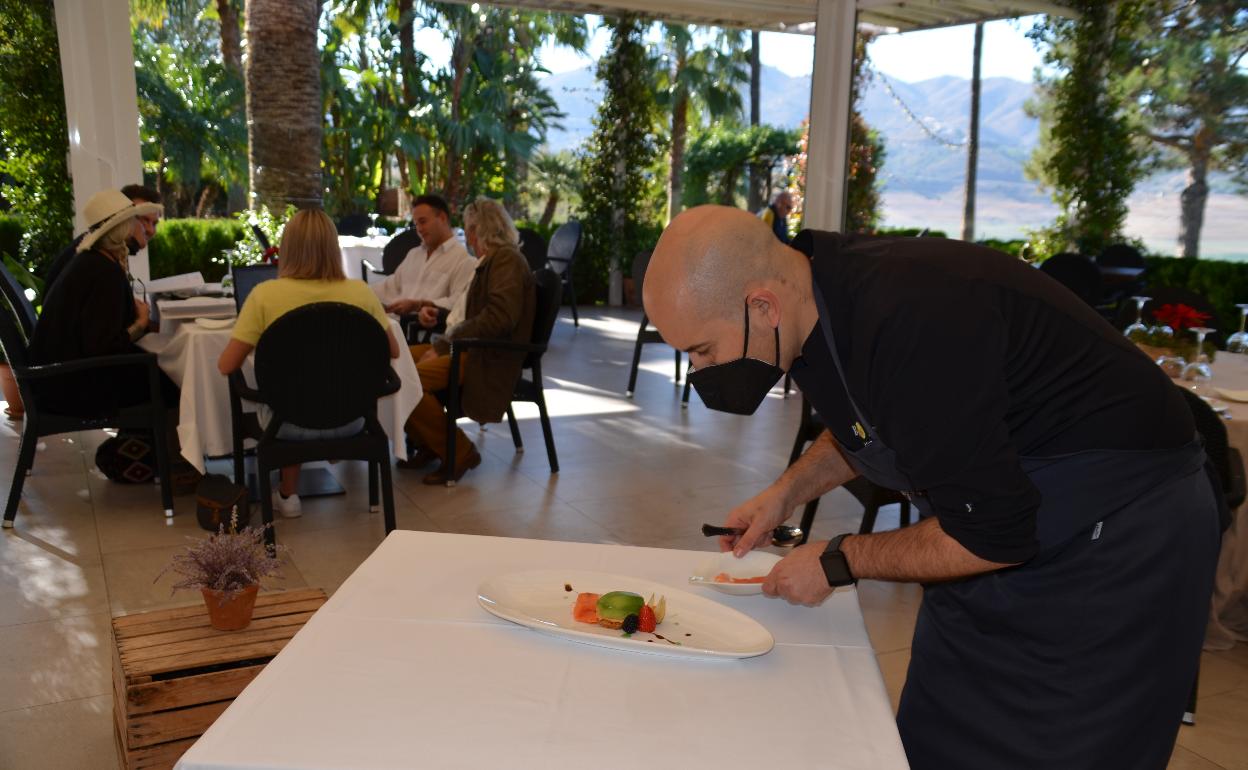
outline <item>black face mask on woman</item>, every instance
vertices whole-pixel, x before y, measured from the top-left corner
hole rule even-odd
[[[756,411],[772,388],[785,372],[779,366],[779,332],[775,327],[776,361],[774,365],[748,356],[749,328],[748,301],[745,306],[745,340],[742,358],[689,372],[689,381],[707,407],[713,410],[743,415],[751,415]]]

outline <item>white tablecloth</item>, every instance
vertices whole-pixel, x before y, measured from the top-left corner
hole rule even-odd
[[[146,350],[157,353],[160,366],[180,388],[178,436],[183,457],[202,473],[205,469],[204,458],[232,453],[232,430],[230,415],[228,380],[217,370],[217,361],[230,339],[231,329],[210,330],[191,322],[180,322],[167,332],[145,336],[138,344]],[[405,456],[404,423],[423,394],[414,361],[404,349],[398,358],[391,362],[402,383],[400,391],[379,401],[377,418],[392,440],[397,456]],[[243,370],[248,382],[255,383],[252,362],[249,356]],[[391,319],[391,330],[401,342],[404,337],[397,322]],[[244,402],[244,408],[251,412],[255,408]]]
[[[1248,504],[1235,511],[1230,528],[1224,534],[1217,572],[1211,617],[1206,635],[1205,648],[1210,649],[1229,649],[1239,642],[1248,641]],[[1234,390],[1248,390],[1248,356],[1223,353],[1217,354],[1213,366],[1213,386]],[[1226,422],[1229,442],[1248,461],[1248,403],[1225,402],[1230,409],[1232,419]]]
[[[400,531],[387,538],[175,766],[180,770],[238,770],[244,768],[606,768],[840,768],[859,770],[908,767],[854,590],[840,590],[819,608],[802,608],[762,597],[710,596],[757,619],[775,635],[776,647],[765,656],[736,661],[669,658],[594,647],[534,632],[494,617],[477,605],[476,588],[485,577],[512,571],[541,568],[589,569],[633,575],[685,589],[689,573],[706,554],[684,551]]]
[[[361,237],[347,236],[339,236],[338,241],[342,255],[344,271],[348,278],[361,279],[361,259],[369,259],[374,266],[380,268],[382,263],[382,253],[386,244],[390,241],[391,236],[387,235]]]

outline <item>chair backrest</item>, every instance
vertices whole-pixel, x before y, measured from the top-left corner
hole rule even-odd
[[[1203,439],[1206,453],[1218,474],[1223,491],[1227,490],[1230,473],[1230,460],[1228,432],[1223,421],[1208,403],[1190,389],[1176,385],[1182,392],[1188,407],[1192,414],[1196,429]]]
[[[572,220],[559,227],[552,235],[547,250],[547,258],[552,269],[562,276],[571,270],[571,266],[579,250],[582,234],[582,227],[579,221]]]
[[[1146,263],[1140,252],[1134,246],[1119,243],[1107,246],[1096,259],[1097,266],[1105,267],[1132,268],[1146,269]]]
[[[359,213],[345,215],[339,219],[336,228],[339,235],[359,237],[365,236],[371,224],[371,220],[367,215]]]
[[[265,232],[260,227],[258,224],[252,224],[251,227],[252,232],[260,246],[266,251],[271,248],[272,245]]]
[[[20,311],[14,308],[14,303],[6,289],[0,299],[0,345],[3,349],[7,362],[14,367],[26,367],[29,362],[27,349],[28,339],[19,320]],[[6,279],[11,277],[6,270],[3,275]]]
[[[553,333],[553,329],[557,319],[562,297],[562,277],[549,267],[534,272],[536,297],[534,319],[532,330],[531,343],[538,345],[547,345]],[[524,362],[525,367],[531,367],[533,362],[540,359],[541,353],[530,353]]]
[[[382,258],[382,271],[387,275],[393,274],[405,258],[410,250],[421,245],[422,239],[414,227],[402,231],[394,235],[383,249]]]
[[[386,333],[375,318],[360,308],[342,303],[325,302],[305,305],[283,315],[267,328],[258,341],[255,357],[256,385],[264,401],[284,420],[306,428],[323,429],[341,426],[374,411],[376,402],[390,373],[389,343]]]
[[[546,267],[547,259],[547,243],[540,233],[530,228],[518,228],[520,239],[520,248],[526,259],[532,271],[538,271]]]
[[[1088,304],[1095,307],[1099,303],[1101,295],[1101,275],[1095,264],[1088,258],[1080,254],[1062,253],[1053,256],[1043,262],[1040,270],[1053,278],[1077,295]]]
[[[27,340],[31,338],[37,319],[35,311],[23,288],[4,264],[0,263],[0,288],[13,311]]]
[[[256,265],[240,266],[233,268],[234,294],[236,301],[236,307],[240,312],[250,292],[260,283],[277,278],[278,272],[278,266],[273,264],[258,264]]]
[[[642,294],[645,273],[647,271],[649,262],[652,256],[652,250],[645,250],[636,254],[633,261],[632,270],[632,275],[634,286],[634,290],[639,302]]]

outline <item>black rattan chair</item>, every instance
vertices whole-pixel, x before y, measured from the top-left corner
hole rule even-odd
[[[579,328],[579,321],[573,277],[574,271],[573,266],[580,247],[582,235],[582,227],[580,222],[573,220],[562,225],[552,234],[547,251],[547,264],[561,279],[564,292],[570,301],[575,327]]]
[[[842,485],[865,507],[858,534],[866,534],[873,531],[880,507],[891,504],[900,504],[900,527],[908,526],[911,522],[910,501],[900,492],[884,488],[860,476]],[[803,396],[802,417],[789,461],[790,467],[801,456],[807,444],[816,440],[825,428],[815,416],[809,401]],[[804,544],[809,539],[819,502],[817,498],[806,503],[800,524],[802,536],[797,544]]]
[[[420,246],[422,241],[415,228],[410,228],[395,234],[383,249],[380,267],[375,266],[368,258],[361,259],[361,275],[367,283],[369,274],[387,276],[393,274],[406,257],[410,250]]]
[[[1043,262],[1040,267],[1041,271],[1053,278],[1075,294],[1086,303],[1095,308],[1100,305],[1102,290],[1100,271],[1092,260],[1082,255],[1073,253],[1062,253],[1053,256]]]
[[[451,342],[451,358],[448,385],[440,400],[446,405],[447,434],[446,461],[447,487],[455,486],[456,422],[461,416],[459,375],[461,355],[466,351],[484,349],[521,351],[527,354],[523,364],[521,377],[516,383],[512,400],[537,403],[551,474],[558,473],[559,469],[552,428],[544,396],[541,360],[548,347],[559,310],[559,299],[563,284],[559,276],[549,268],[535,272],[536,298],[532,335],[530,343],[516,343],[504,340],[458,339]],[[513,410],[509,404],[507,411],[507,417],[516,451],[523,451],[523,444]],[[522,373],[527,370],[531,373],[531,379],[526,379]]]
[[[24,289],[8,269],[4,268],[0,278],[0,290],[15,314],[24,336],[27,341],[31,339],[37,319],[36,313],[33,305],[26,295]]]
[[[643,309],[642,317],[636,338],[626,394],[631,399],[634,395],[643,345],[657,343],[666,344],[660,333],[650,327],[649,320]],[[639,253],[634,257],[632,271],[635,291],[640,298],[645,274],[653,251],[647,250]],[[682,381],[682,352],[674,349],[675,359],[674,381],[678,386]],[[687,407],[690,394],[690,387],[686,377],[682,395],[682,408]]]
[[[367,235],[368,228],[371,226],[371,221],[368,215],[360,213],[355,213],[346,215],[339,219],[336,228],[339,235],[358,237],[363,237]]]
[[[29,363],[27,341],[6,292],[0,314],[0,342],[18,385],[25,408],[21,442],[2,525],[7,529],[13,526],[26,476],[33,466],[38,440],[44,437],[87,430],[110,428],[150,431],[155,445],[161,500],[166,518],[173,516],[173,490],[165,406],[156,354],[134,353],[87,358],[55,364],[33,365]],[[89,417],[58,414],[40,407],[38,398],[39,384],[66,375],[108,371],[117,367],[143,367],[147,370],[150,398],[150,403]],[[1,276],[6,282],[13,277],[0,265]]]
[[[271,263],[261,263],[253,265],[239,266],[232,269],[234,284],[233,288],[237,312],[241,310],[252,290],[260,283],[278,278],[278,265]]]
[[[369,462],[369,510],[377,510],[379,473],[386,533],[396,528],[391,472],[390,442],[376,417],[377,399],[398,391],[401,382],[391,367],[387,334],[370,314],[356,307],[340,303],[314,303],[290,311],[269,326],[259,340],[255,355],[256,388],[249,387],[240,371],[229,375],[235,482],[244,485],[243,438],[256,438],[257,474],[264,525],[273,523],[270,474],[274,469],[319,460],[360,460]],[[325,429],[346,424],[363,417],[365,426],[360,434],[341,438],[301,441],[278,439],[277,431],[286,422],[312,429]],[[242,412],[242,400],[267,404],[274,415],[263,432],[258,432],[258,422]],[[266,527],[266,543],[276,543],[272,527]]]
[[[526,259],[531,270],[535,272],[544,269],[547,265],[547,243],[540,233],[530,228],[518,228],[520,239],[520,248]]]

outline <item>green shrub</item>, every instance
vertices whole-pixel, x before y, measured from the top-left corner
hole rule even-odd
[[[1021,251],[1029,242],[1025,239],[1014,239],[1010,240],[990,239],[977,240],[978,244],[1001,251],[1016,257],[1021,256]]]
[[[0,215],[0,255],[8,255],[15,258],[19,257],[23,230],[20,219],[10,216]]]
[[[1150,256],[1146,257],[1148,285],[1153,286],[1171,286],[1184,288],[1202,295],[1208,299],[1215,308],[1216,318],[1210,320],[1209,325],[1220,332],[1220,337],[1224,337],[1239,329],[1240,315],[1236,303],[1248,303],[1248,263]]]
[[[906,237],[918,237],[920,233],[924,233],[924,237],[931,237],[948,238],[947,234],[943,231],[935,230],[928,230],[925,234],[923,228],[905,227],[883,227],[876,230],[875,234],[883,236]]]
[[[157,278],[197,271],[201,272],[205,280],[211,282],[218,281],[226,274],[226,267],[221,255],[247,234],[243,224],[231,219],[163,219],[148,247],[151,277]]]

